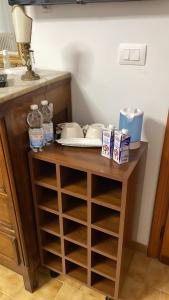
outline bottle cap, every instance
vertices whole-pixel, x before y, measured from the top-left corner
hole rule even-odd
[[[38,109],[38,105],[36,104],[34,104],[30,106],[31,110],[37,110]]]
[[[128,129],[124,129],[124,128],[121,130],[122,134],[128,135]]]
[[[8,54],[8,50],[4,49],[2,52],[3,56],[7,56]]]
[[[48,100],[42,100],[41,103],[43,105],[48,105]]]

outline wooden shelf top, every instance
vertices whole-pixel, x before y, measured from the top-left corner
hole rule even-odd
[[[80,169],[86,171],[90,171],[101,176],[105,176],[116,179],[122,181],[128,178],[137,164],[141,158],[144,152],[146,152],[148,145],[146,142],[142,142],[140,148],[136,150],[130,150],[130,162],[122,165],[119,165],[113,161],[101,156],[101,149],[85,148],[77,148],[61,146],[56,144],[56,143],[48,147],[42,152],[35,153],[31,151],[30,155],[35,158],[55,163],[58,163],[62,165],[66,165],[68,167]]]

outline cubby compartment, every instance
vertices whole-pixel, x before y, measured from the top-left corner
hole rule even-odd
[[[62,194],[62,211],[64,215],[71,218],[76,219],[81,222],[84,223],[88,222],[87,221],[87,201],[65,194]]]
[[[43,251],[43,265],[47,267],[49,269],[56,272],[61,273],[62,273],[62,258],[47,251]]]
[[[94,229],[93,228],[91,233],[92,235],[91,239],[92,241],[92,250],[96,252],[104,255],[115,260],[117,260],[118,244],[118,238],[114,237],[110,235],[99,231]]]
[[[42,247],[43,249],[56,255],[61,255],[61,240],[60,238],[46,232],[42,231],[41,232],[41,241]]]
[[[76,222],[72,221],[69,220],[64,218],[63,221],[63,227],[65,239],[67,239],[73,242],[75,242],[81,246],[87,246],[87,227]]]
[[[92,175],[92,200],[101,204],[101,205],[120,210],[121,205],[122,187],[122,183],[118,181],[111,179],[95,175]]]
[[[111,209],[92,203],[92,225],[95,225],[92,227],[95,227],[103,231],[118,237],[119,231],[120,217],[120,213]]]
[[[77,263],[83,267],[87,267],[87,249],[73,243],[65,240],[64,244],[65,248],[65,254],[66,258],[76,263]]]
[[[60,167],[61,177],[61,187],[66,190],[77,194],[80,195],[87,195],[87,173],[82,171],[66,167],[62,166]]]
[[[43,210],[53,213],[55,213],[57,214],[59,210],[58,205],[58,196],[57,191],[52,190],[48,188],[37,186],[36,187],[36,200],[38,207],[42,209]]]
[[[80,266],[79,265],[66,260],[66,274],[74,278],[79,281],[84,282],[82,283],[87,283],[87,269],[84,268]]]
[[[116,275],[116,263],[115,261],[97,253],[92,252],[91,260],[92,264],[91,262],[92,271],[93,271],[108,278],[108,279],[113,280],[115,281]]]
[[[45,211],[41,210],[39,210],[39,214],[40,228],[44,231],[45,231],[54,235],[59,235],[60,233],[59,216],[55,215]]]
[[[98,274],[92,272],[91,277],[91,286],[95,289],[103,293],[107,296],[111,298],[112,300],[114,297],[115,287],[115,283],[112,281],[106,278],[105,277]]]
[[[34,172],[35,182],[37,184],[41,186],[47,187],[55,190],[57,187],[57,182],[56,169],[56,165],[52,163],[36,159],[33,159]]]

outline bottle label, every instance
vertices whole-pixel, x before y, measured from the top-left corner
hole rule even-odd
[[[43,146],[43,128],[36,128],[32,129],[29,129],[29,133],[30,145],[31,148],[42,148]]]
[[[48,142],[53,141],[54,132],[53,131],[53,123],[51,122],[49,123],[45,123],[43,124],[43,128],[44,138],[45,142]]]

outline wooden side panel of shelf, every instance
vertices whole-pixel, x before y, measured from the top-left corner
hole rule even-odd
[[[119,295],[123,285],[124,280],[130,265],[133,256],[134,250],[132,244],[133,233],[138,231],[137,230],[139,211],[139,209],[141,202],[142,193],[144,177],[145,170],[146,156],[147,152],[145,151],[143,154],[136,167],[128,179],[123,185],[124,190],[122,210],[121,214],[120,235],[118,253],[117,279],[115,293],[115,300]],[[136,228],[133,227],[135,224]],[[137,212],[136,210],[137,207]]]

